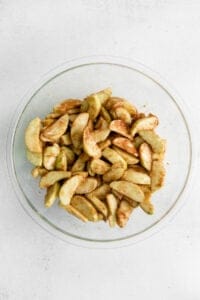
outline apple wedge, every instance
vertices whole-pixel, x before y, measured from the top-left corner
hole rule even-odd
[[[133,139],[131,135],[129,133],[127,124],[122,120],[113,120],[110,124],[109,129],[110,127],[110,130],[117,133],[130,139],[131,140]]]
[[[150,185],[151,183],[151,179],[149,175],[148,175],[144,169],[138,166],[134,166],[131,168],[127,169],[124,173],[122,177],[122,180],[128,181],[136,184],[145,185]]]
[[[160,138],[153,130],[142,130],[138,132],[141,137],[151,146],[153,152],[158,153],[163,153],[165,152],[166,142],[165,140]]]
[[[29,151],[37,153],[41,153],[42,151],[42,142],[40,141],[40,137],[41,123],[41,119],[37,117],[35,119],[31,120],[26,129],[25,134],[25,144]]]
[[[120,181],[112,181],[114,182],[110,183],[110,187],[123,195],[128,197],[138,202],[142,202],[144,199],[144,194],[141,188],[137,185],[133,183],[122,180]]]
[[[104,183],[102,185],[97,188],[92,192],[88,194],[86,194],[86,196],[89,200],[90,199],[94,196],[95,196],[101,200],[105,200],[106,196],[110,191],[111,189],[109,185]]]
[[[152,162],[152,151],[150,146],[146,143],[142,143],[139,148],[139,152],[140,162],[143,167],[147,170],[149,171],[151,170]]]
[[[58,119],[51,125],[46,128],[42,131],[41,138],[43,141],[47,141],[52,142],[56,141],[66,132],[68,125],[69,121],[69,117],[68,114],[65,114]]]
[[[73,207],[83,215],[90,221],[94,222],[98,220],[98,215],[97,211],[93,205],[84,197],[83,196],[75,195],[74,197],[73,195],[70,205]]]
[[[102,153],[102,156],[107,159],[107,160],[113,164],[117,164],[118,163],[125,169],[127,168],[127,164],[125,160],[123,159],[121,155],[116,152],[116,151],[111,148],[107,147],[109,148],[105,148]]]
[[[80,106],[82,102],[81,100],[77,99],[69,99],[65,100],[55,106],[54,105],[53,111],[56,113],[63,114],[67,113],[68,110],[73,109],[79,107],[80,107]]]
[[[93,173],[96,174],[101,175],[105,174],[110,168],[112,166],[108,163],[100,159],[92,159],[90,164],[90,168]]]
[[[124,200],[123,199],[120,203],[116,213],[117,217],[117,225],[118,223],[119,227],[122,227],[123,228],[127,223],[134,208],[126,201]]]
[[[82,182],[84,180],[83,176],[77,175],[74,176],[66,180],[64,184],[61,186],[59,194],[59,198],[62,205],[65,206],[69,204],[70,204],[71,199],[75,193],[75,192],[78,187]]]
[[[83,133],[83,146],[84,150],[88,155],[92,157],[97,158],[101,156],[101,151],[96,142],[94,138],[92,133],[88,127],[86,127]]]
[[[83,183],[80,183],[75,192],[77,194],[86,194],[91,192],[96,189],[97,185],[97,180],[96,178],[89,177],[85,178],[82,182]]]
[[[63,208],[69,213],[73,215],[77,218],[84,222],[87,222],[88,220],[83,214],[71,205],[62,206],[61,204],[62,209]]]
[[[72,177],[71,176],[71,172],[65,171],[51,171],[41,177],[40,182],[40,188],[48,188],[48,187],[53,185],[55,182],[68,178]]]
[[[134,165],[139,163],[139,159],[123,150],[115,146],[113,146],[113,149],[125,160],[128,165]]]
[[[87,113],[80,113],[77,117],[72,124],[71,129],[71,139],[73,144],[75,148],[80,148],[82,147],[83,139],[83,132],[85,128],[87,125],[89,118],[89,114]]]
[[[136,148],[132,142],[128,139],[123,137],[117,137],[112,140],[112,144],[120,148],[126,152],[128,152],[128,153],[133,155],[137,157],[138,156],[138,152]]]
[[[48,170],[53,170],[55,166],[56,159],[60,152],[60,148],[58,144],[57,145],[56,143],[51,146],[47,146],[44,150],[43,157],[43,163],[44,167]]]
[[[119,162],[114,164],[113,164],[109,170],[103,175],[103,181],[105,182],[109,182],[120,179],[123,175],[126,169],[126,168],[123,167],[125,166],[122,166],[121,162]]]
[[[152,192],[154,192],[162,187],[164,183],[165,174],[165,170],[164,166],[163,161],[153,161],[152,165],[151,174],[150,173],[151,179],[151,188]]]
[[[106,197],[106,201],[108,206],[108,212],[109,210],[108,219],[109,225],[110,227],[114,227],[116,224],[116,213],[118,205],[118,201],[116,197],[112,194],[108,194]]]
[[[57,182],[55,183],[51,186],[48,188],[47,187],[47,192],[45,196],[45,207],[51,207],[54,203],[57,197],[58,197],[58,193],[60,188],[60,184]]]
[[[139,119],[134,122],[130,132],[132,136],[135,136],[135,134],[142,130],[153,130],[158,124],[158,118],[156,116],[150,115],[150,116],[142,118]]]

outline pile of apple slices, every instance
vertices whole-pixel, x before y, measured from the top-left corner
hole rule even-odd
[[[107,221],[111,227],[115,226],[124,227],[134,209],[139,207],[149,214],[153,214],[154,208],[151,199],[152,194],[164,184],[165,171],[163,162],[166,142],[154,132],[159,122],[157,117],[152,114],[147,115],[138,112],[136,108],[125,99],[117,97],[112,97],[112,90],[108,88],[99,92],[91,94],[82,100],[76,99],[68,99],[54,106],[53,111],[42,120],[37,117],[28,124],[25,134],[25,140],[28,160],[35,166],[32,172],[34,178],[40,177],[40,188],[47,189],[45,200],[45,207],[51,207],[58,197],[60,207],[85,222],[90,221],[95,222],[101,220]]]

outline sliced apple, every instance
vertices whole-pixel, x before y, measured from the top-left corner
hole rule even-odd
[[[128,165],[134,165],[138,163],[139,163],[139,159],[123,150],[118,148],[119,147],[113,146],[113,149],[125,160]]]
[[[91,192],[96,189],[97,185],[97,179],[95,178],[88,177],[84,179],[77,188],[75,192],[77,194],[86,194]]]
[[[118,223],[119,227],[122,227],[123,228],[127,223],[134,208],[126,201],[124,200],[123,199],[120,203],[116,213],[117,217],[117,225]]]
[[[117,137],[112,140],[112,144],[113,144],[118,147],[125,151],[126,152],[127,152],[135,156],[138,156],[138,152],[136,148],[132,142],[128,139],[123,137]]]
[[[150,130],[142,130],[138,132],[141,137],[150,145],[153,151],[153,152],[158,153],[165,153],[166,141],[158,136],[154,131]]]
[[[76,190],[83,180],[84,179],[83,177],[79,175],[76,175],[66,180],[64,184],[62,185],[60,189],[59,196],[60,201],[63,206],[66,206],[70,204],[71,199],[75,193]]]
[[[60,184],[57,182],[51,186],[48,189],[47,187],[47,192],[45,196],[45,206],[49,208],[50,207],[54,204],[55,201],[58,196],[59,188],[60,188]]]
[[[51,146],[47,146],[44,150],[43,157],[43,163],[44,167],[48,170],[53,170],[55,166],[56,159],[60,152],[60,148],[58,144],[57,145],[56,143]]]
[[[132,136],[129,133],[128,128],[126,124],[123,120],[114,120],[110,123],[110,127],[109,125],[110,130],[115,132],[130,139],[131,140],[132,140]]]
[[[86,163],[89,159],[89,157],[86,153],[82,153],[78,158],[73,165],[71,169],[72,172],[83,171],[85,167]]]
[[[109,182],[120,179],[123,175],[125,171],[124,165],[123,167],[120,162],[113,164],[110,169],[110,170],[107,171],[103,176],[103,181],[105,182]]]
[[[158,118],[156,116],[152,115],[142,118],[139,119],[134,122],[132,127],[131,130],[131,135],[134,136],[135,136],[135,134],[142,130],[153,130],[158,124]]]
[[[35,119],[31,120],[26,129],[25,134],[25,144],[29,151],[37,153],[41,153],[42,151],[42,142],[40,141],[40,137],[41,123],[41,119],[37,117]]]
[[[95,174],[102,175],[106,173],[110,168],[111,167],[110,164],[100,159],[92,159],[90,164],[90,168],[93,173]]]
[[[75,99],[69,99],[62,101],[62,102],[55,106],[54,105],[54,109],[53,109],[55,113],[58,113],[63,114],[67,113],[68,110],[73,109],[79,107],[80,107],[80,106],[82,102],[81,100]]]
[[[122,177],[122,180],[124,180],[137,184],[146,185],[150,185],[151,183],[151,179],[149,175],[148,175],[144,169],[138,166],[134,166],[131,168],[127,169],[124,173]]]
[[[90,199],[94,196],[95,196],[101,200],[105,200],[106,196],[110,191],[111,189],[109,185],[104,183],[105,184],[103,184],[97,188],[92,192],[86,195],[88,199]]]
[[[58,119],[51,125],[44,129],[41,135],[41,139],[52,142],[56,141],[66,132],[68,125],[69,121],[69,117],[68,114],[65,114]]]
[[[83,146],[84,150],[88,155],[92,157],[97,158],[101,156],[101,151],[96,142],[94,138],[92,133],[88,127],[86,127],[83,133]]]
[[[103,202],[98,198],[96,196],[92,195],[89,200],[91,201],[91,202],[100,213],[102,213],[105,218],[107,218],[108,214],[108,210],[107,207],[104,202]]]
[[[149,171],[151,170],[152,162],[152,151],[150,146],[146,143],[142,143],[139,148],[139,155],[141,164],[145,169]]]
[[[154,192],[162,187],[164,183],[165,174],[165,170],[164,166],[163,161],[153,161],[152,165],[151,174],[151,188],[152,192]]]
[[[72,198],[71,202],[71,206],[72,206],[88,219],[90,221],[94,222],[98,220],[98,215],[97,211],[93,205],[84,197],[82,196],[76,195]]]
[[[82,147],[83,139],[83,132],[85,128],[87,125],[89,118],[89,114],[87,113],[80,113],[77,117],[72,124],[71,129],[71,139],[73,144],[75,148],[80,148]]]
[[[63,207],[66,211],[74,216],[84,222],[87,222],[88,220],[83,214],[71,205],[62,206],[62,204],[61,207]]]
[[[114,227],[116,224],[116,213],[118,205],[118,201],[116,197],[112,194],[108,194],[106,197],[106,199],[108,207],[109,212],[108,219],[110,227]]]
[[[40,184],[40,188],[48,188],[48,187],[53,185],[55,182],[68,178],[72,177],[71,176],[71,172],[65,171],[51,171],[41,177]]]
[[[62,148],[61,147],[60,152],[56,158],[55,165],[55,169],[57,170],[66,171],[67,169],[67,157],[64,149]]]
[[[111,148],[107,147],[109,148],[105,148],[102,153],[102,156],[107,159],[107,160],[113,164],[117,164],[118,163],[125,169],[127,168],[127,164],[125,160],[123,159],[121,155],[116,152],[116,151]]]
[[[122,181],[112,181],[114,182],[110,183],[110,187],[118,192],[119,192],[123,195],[124,195],[138,202],[142,202],[144,199],[144,194],[140,187],[137,185],[133,183],[121,180]]]

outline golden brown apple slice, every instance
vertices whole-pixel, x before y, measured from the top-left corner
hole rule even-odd
[[[165,174],[165,170],[164,166],[163,161],[153,161],[152,165],[151,174],[150,173],[151,179],[151,188],[152,192],[154,192],[162,187],[164,183]]]
[[[82,147],[83,139],[83,132],[85,128],[87,125],[89,118],[89,114],[87,113],[80,113],[77,117],[72,124],[71,129],[71,139],[73,144],[75,148],[80,148]]]
[[[116,224],[116,213],[118,205],[118,201],[116,197],[112,194],[108,194],[106,197],[106,199],[108,207],[109,213],[108,217],[109,225],[110,227],[114,227]]]
[[[131,154],[135,156],[138,156],[138,152],[136,148],[132,142],[128,139],[123,137],[117,137],[113,139],[112,142],[114,145]]]
[[[42,142],[41,142],[39,137],[40,135],[41,125],[41,121],[38,117],[32,120],[31,120],[26,129],[25,134],[25,143],[29,151],[39,153],[43,152],[42,151]]]
[[[83,176],[77,175],[74,176],[66,180],[64,184],[62,185],[60,189],[59,196],[60,201],[63,206],[66,206],[70,204],[71,199],[75,193],[76,190],[83,180],[84,179]]]
[[[94,138],[92,133],[88,127],[86,127],[83,133],[83,146],[84,150],[88,155],[92,157],[97,158],[101,156],[101,151],[96,142]]]
[[[48,188],[47,187],[47,192],[45,196],[45,206],[49,208],[50,207],[54,204],[55,201],[58,196],[58,193],[60,188],[60,184],[57,182],[54,184]]]
[[[153,130],[158,124],[158,118],[156,116],[152,115],[142,118],[139,119],[134,122],[132,127],[131,130],[131,135],[134,136],[135,136],[135,134],[142,130]]]
[[[40,184],[40,188],[48,188],[48,187],[53,185],[55,182],[68,178],[72,177],[71,176],[71,172],[65,171],[51,171],[41,177]]]
[[[119,203],[119,206],[116,213],[117,215],[117,224],[120,225],[118,226],[123,228],[127,223],[134,208],[127,202],[128,201],[123,200]]]
[[[93,205],[84,197],[83,196],[76,195],[74,195],[71,201],[71,206],[72,206],[76,209],[90,221],[92,221],[94,222],[98,220],[98,215],[97,211]]]
[[[115,132],[130,139],[131,140],[132,140],[132,136],[129,133],[128,128],[126,124],[123,120],[114,120],[110,123],[110,127],[109,125],[110,130]]]
[[[121,194],[126,196],[138,202],[142,202],[144,199],[144,194],[140,187],[137,185],[133,183],[126,181],[120,180],[122,181],[112,181],[114,182],[110,183],[110,187],[115,190],[121,193]]]
[[[95,178],[88,177],[84,179],[77,188],[75,192],[77,194],[86,194],[91,192],[96,189],[97,185],[97,179]]]
[[[152,162],[152,151],[150,146],[146,143],[142,143],[139,148],[139,155],[141,164],[145,169],[149,171],[151,170]]]
[[[144,169],[138,166],[134,166],[131,168],[127,169],[124,173],[122,177],[122,180],[124,180],[137,184],[146,185],[150,185],[151,183],[151,179],[150,177]]]

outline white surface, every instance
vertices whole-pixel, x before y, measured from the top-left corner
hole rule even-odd
[[[5,152],[4,148],[10,119],[22,97],[39,77],[53,67],[69,59],[81,56],[95,54],[106,54],[130,57],[144,63],[164,76],[178,91],[191,108],[193,119],[197,119],[200,107],[200,87],[199,83],[200,73],[200,2],[193,0],[161,0],[109,1],[104,0],[66,1],[24,0],[12,1],[0,0],[0,96],[1,102],[0,151],[3,158],[0,170],[1,187],[0,192],[1,205],[0,212],[0,300],[53,299],[91,300],[112,299],[196,300],[200,299],[200,215],[199,184],[197,180],[186,204],[178,215],[164,230],[145,241],[127,248],[108,250],[99,250],[83,249],[61,242],[44,231],[27,216],[17,200],[6,174]]]

